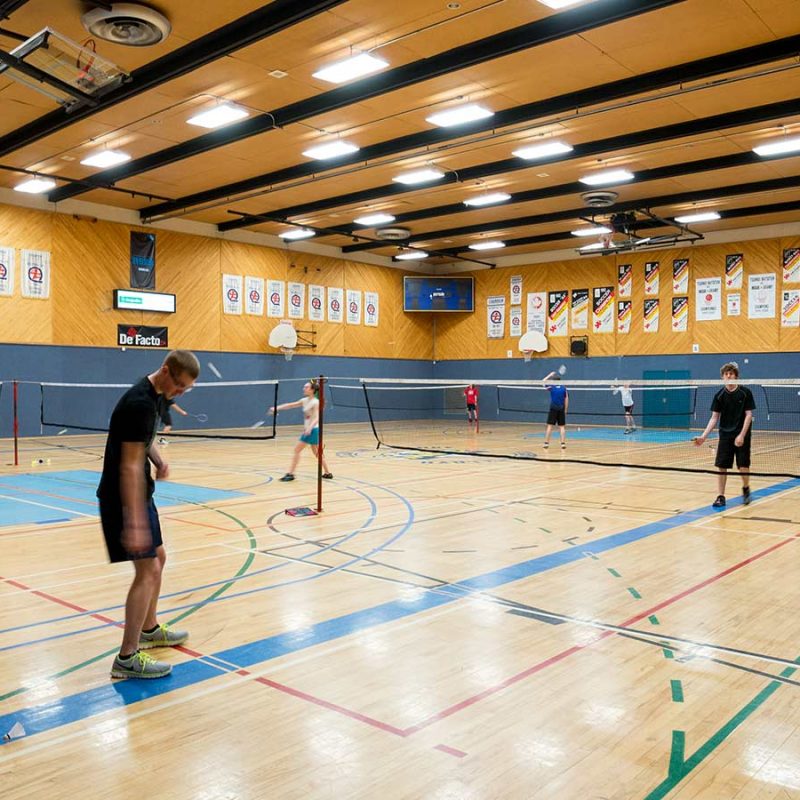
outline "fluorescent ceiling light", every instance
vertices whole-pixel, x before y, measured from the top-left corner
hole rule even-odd
[[[306,157],[319,160],[325,160],[335,158],[357,152],[361,149],[357,145],[341,140],[337,140],[325,144],[314,146],[310,148],[302,153]]]
[[[315,232],[312,230],[301,228],[296,228],[294,229],[288,230],[278,234],[280,238],[288,240],[296,240],[310,238],[315,236]]]
[[[332,83],[343,83],[381,70],[388,66],[388,62],[367,53],[361,53],[347,59],[337,62],[325,67],[314,73],[313,77]]]
[[[713,212],[701,212],[675,217],[675,221],[681,223],[690,223],[708,221],[720,219],[720,214],[712,211]]]
[[[537,160],[556,155],[567,153],[573,150],[572,146],[558,141],[552,141],[541,144],[523,147],[513,151],[513,155],[526,160]]]
[[[580,237],[612,233],[612,230],[604,226],[594,226],[571,231],[571,235]]]
[[[444,173],[435,169],[423,169],[399,175],[391,179],[395,182],[410,185],[425,183],[440,179],[444,176]]]
[[[789,139],[782,139],[773,141],[753,148],[753,152],[761,156],[768,156],[800,151],[800,137]]]
[[[463,201],[464,205],[478,207],[496,204],[508,201],[512,197],[508,193],[498,192],[473,197]]]
[[[401,253],[396,256],[396,260],[417,260],[427,258],[429,254],[424,251],[413,251],[409,252]]]
[[[200,113],[186,120],[190,124],[211,129],[217,128],[231,123],[249,116],[249,112],[243,108],[227,103],[222,103],[206,111]]]
[[[363,225],[372,227],[373,226],[392,222],[396,219],[393,215],[382,213],[377,213],[368,215],[357,218],[354,220],[355,224]]]
[[[129,161],[132,157],[128,154],[120,151],[110,150],[103,150],[93,154],[79,162],[83,165],[103,168],[112,167]]]
[[[538,0],[543,4],[551,8],[556,10],[579,4],[587,0]]]
[[[634,177],[633,173],[623,169],[616,169],[592,174],[579,178],[579,182],[592,186],[611,184],[615,184],[632,180]]]
[[[469,249],[477,251],[495,249],[501,248],[505,247],[505,243],[500,241],[490,241],[486,242],[481,242],[469,245]]]
[[[646,243],[650,241],[652,237],[646,237],[635,240],[634,245],[638,245]]]
[[[595,242],[578,248],[583,251],[587,251],[605,249],[612,249],[617,246],[612,242],[607,243],[603,242]]]
[[[46,192],[54,188],[57,184],[54,180],[45,178],[33,177],[15,186],[14,189],[16,191],[33,194]]]
[[[474,104],[469,104],[438,112],[426,118],[426,121],[439,127],[451,127],[494,116],[494,112],[482,106]]]

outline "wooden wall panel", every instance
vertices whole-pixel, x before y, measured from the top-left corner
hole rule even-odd
[[[53,305],[51,300],[40,300],[21,297],[20,258],[19,250],[26,249],[52,251],[52,225],[53,215],[45,212],[0,205],[0,245],[15,248],[15,277],[14,294],[10,297],[0,296],[0,341],[22,343],[48,343],[52,341]],[[56,273],[56,261],[52,257],[53,274],[51,281],[51,299],[56,289],[54,277]]]

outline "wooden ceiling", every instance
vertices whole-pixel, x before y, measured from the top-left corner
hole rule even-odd
[[[800,135],[800,2],[796,0],[585,0],[559,12],[536,0],[407,0],[401,3],[348,0],[258,3],[251,0],[165,0],[152,6],[171,20],[172,34],[159,45],[137,48],[96,40],[97,52],[130,73],[133,79],[90,106],[66,111],[47,96],[0,75],[0,186],[12,188],[32,172],[53,177],[58,182],[48,199],[62,203],[70,197],[139,211],[143,221],[175,217],[276,234],[302,224],[317,230],[316,240],[351,253],[367,251],[391,258],[398,246],[375,240],[376,230],[353,224],[356,217],[382,210],[412,232],[409,242],[432,252],[432,264],[481,256],[466,248],[486,238],[508,242],[508,248],[490,254],[517,255],[579,246],[569,232],[593,217],[600,223],[619,211],[649,211],[664,220],[695,210],[720,211],[721,219],[689,226],[698,234],[800,219],[800,154],[762,159],[751,153],[755,144]],[[70,0],[0,0],[0,51],[48,26],[80,43],[88,39],[80,15],[93,4]],[[347,57],[352,50],[367,50],[389,62],[385,71],[337,87],[311,76],[320,67]],[[580,176],[609,168],[625,168],[636,175],[632,182],[604,187],[619,194],[615,206],[592,212],[581,198]],[[214,106],[222,98],[248,109],[251,117],[209,133],[186,122],[191,115]],[[496,113],[491,120],[442,130],[425,121],[432,113],[467,103],[479,103]],[[302,151],[339,137],[360,146],[361,151],[338,161],[311,161]],[[512,156],[514,148],[554,140],[571,144],[572,152],[532,163]],[[443,180],[418,187],[400,187],[394,176],[429,164],[445,173]],[[79,164],[98,149],[124,150],[133,157],[126,165],[104,170]],[[465,207],[464,199],[498,190],[512,195],[508,203],[484,208]],[[651,223],[646,235],[681,232]]]

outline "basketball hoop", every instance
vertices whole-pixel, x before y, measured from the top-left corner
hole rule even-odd
[[[531,361],[532,356],[534,351],[530,350],[524,350],[523,353],[524,360],[526,363]]]
[[[287,362],[292,360],[295,350],[291,348],[285,347],[281,347],[280,349],[284,356]]]

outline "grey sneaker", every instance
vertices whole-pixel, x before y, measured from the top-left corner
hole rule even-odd
[[[751,501],[751,492],[749,487],[743,487],[743,505],[749,505]]]
[[[160,624],[156,630],[150,633],[143,632],[140,634],[139,647],[141,650],[159,647],[164,647],[177,646],[186,642],[188,638],[188,632],[170,630],[168,624]]]
[[[279,479],[282,482],[287,482],[295,480],[295,476],[291,473],[287,473]]]
[[[111,678],[153,679],[165,677],[171,673],[172,665],[157,660],[145,653],[137,652],[128,658],[123,660],[117,655],[114,660],[111,671]]]

